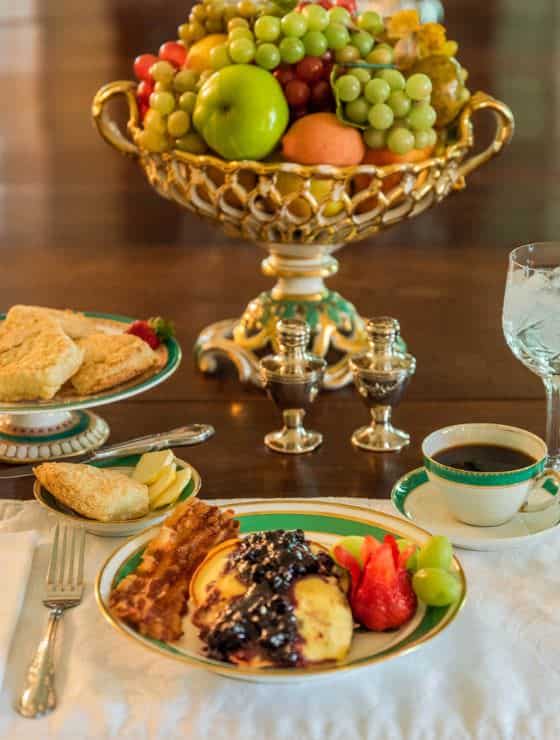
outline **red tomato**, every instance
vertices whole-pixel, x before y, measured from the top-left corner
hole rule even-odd
[[[149,109],[149,103],[142,99],[138,98],[137,97],[138,106],[140,121],[143,121],[146,114]]]
[[[356,0],[334,0],[335,5],[341,7],[345,8],[352,15],[357,15],[357,7]]]
[[[152,81],[141,80],[137,87],[137,99],[144,101],[148,103],[150,96],[154,89],[154,85]]]
[[[159,49],[159,58],[169,62],[178,68],[182,67],[186,59],[186,50],[183,45],[173,41],[168,41],[161,45]]]
[[[158,61],[158,57],[152,54],[143,54],[136,57],[133,66],[134,73],[138,80],[143,80],[152,82],[152,78],[149,72],[150,69],[153,64]]]

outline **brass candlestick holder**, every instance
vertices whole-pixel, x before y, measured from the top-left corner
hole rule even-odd
[[[322,443],[323,437],[319,432],[306,430],[302,424],[306,412],[315,399],[321,387],[326,365],[324,360],[307,352],[306,348],[309,341],[309,328],[305,321],[298,318],[278,321],[276,340],[279,347],[278,354],[265,357],[260,363],[262,383],[269,396],[283,413],[284,425],[282,430],[267,434],[264,439],[266,446],[277,452],[291,454],[300,454],[309,452],[315,449]]]
[[[416,362],[413,356],[400,350],[397,343],[399,336],[400,328],[397,320],[389,317],[379,317],[367,321],[366,327],[369,345],[369,352],[353,357],[350,362],[356,388],[365,404],[370,410],[372,418],[370,425],[362,427],[355,431],[351,439],[354,446],[370,451],[379,452],[398,451],[411,442],[409,434],[394,427],[391,422],[392,409],[399,403],[411,377],[415,373]]]
[[[348,357],[366,349],[367,339],[362,318],[350,302],[325,286],[324,280],[336,274],[339,264],[332,254],[348,243],[365,238],[425,211],[453,192],[465,188],[465,177],[497,154],[511,138],[514,128],[513,114],[505,104],[480,91],[474,94],[461,113],[453,137],[440,141],[434,156],[417,163],[401,163],[380,167],[367,164],[352,167],[306,166],[280,161],[226,161],[211,155],[195,155],[179,151],[152,153],[137,145],[140,129],[135,82],[119,81],[103,86],[94,97],[92,113],[99,132],[114,148],[136,159],[156,192],[197,214],[220,224],[228,234],[253,241],[270,253],[262,264],[263,273],[277,280],[275,286],[250,302],[241,318],[228,319],[212,324],[201,331],[194,349],[198,365],[203,372],[213,373],[224,356],[235,364],[241,381],[260,384],[259,359],[271,346],[278,319],[300,317],[310,325],[312,353],[328,360],[323,386],[328,389],[338,389],[353,380]],[[472,117],[480,110],[490,110],[497,124],[492,142],[482,152],[473,155],[474,137]],[[129,111],[128,139],[108,115],[106,103],[120,94],[126,97]]]

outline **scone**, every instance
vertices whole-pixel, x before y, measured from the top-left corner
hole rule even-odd
[[[119,334],[111,335],[98,333],[77,341],[84,354],[83,362],[77,373],[72,377],[71,382],[75,389],[81,394],[92,394],[125,382],[141,374],[152,367],[157,363],[157,356],[147,343],[135,335],[127,334]]]
[[[79,368],[85,352],[73,342],[62,329],[57,321],[44,314],[24,310],[26,307],[14,307],[18,310],[11,309],[7,317],[0,325],[0,401],[9,402],[25,400],[50,400],[59,389]]]
[[[98,468],[91,465],[53,462],[42,464],[34,468],[34,474],[43,486],[56,498],[61,502],[83,516],[104,522],[121,521],[141,517],[148,513],[149,509],[148,487],[136,481],[124,474],[117,471]]]
[[[72,339],[80,339],[100,331],[96,321],[90,318],[86,317],[83,313],[67,309],[63,310],[36,306],[16,305],[9,310],[7,317],[17,317],[28,318],[34,316],[38,317],[47,316],[57,321],[64,332]]]

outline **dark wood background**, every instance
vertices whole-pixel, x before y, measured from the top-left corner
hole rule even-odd
[[[232,371],[207,379],[194,370],[190,352],[198,331],[208,323],[239,314],[248,300],[270,284],[258,270],[262,252],[250,244],[234,241],[153,193],[135,164],[108,148],[94,130],[90,117],[91,98],[105,81],[131,78],[131,61],[137,53],[156,50],[185,18],[185,3],[177,0],[0,0],[0,214],[1,310],[20,302],[146,316],[158,314],[174,318],[185,354],[183,365],[171,381],[135,400],[103,408],[115,441],[199,420],[215,424],[218,435],[210,442],[185,454],[202,472],[204,497],[277,496],[387,496],[396,478],[420,463],[420,441],[432,429],[452,423],[483,420],[515,424],[543,434],[545,414],[542,385],[508,351],[501,331],[501,309],[508,250],[527,241],[559,238],[560,230],[560,79],[554,58],[560,32],[559,8],[556,0],[450,0],[446,4],[449,36],[460,41],[460,59],[470,71],[470,88],[487,90],[513,107],[518,126],[513,142],[500,158],[471,176],[467,189],[413,221],[341,251],[341,272],[329,283],[357,305],[363,315],[386,314],[397,316],[419,367],[395,421],[413,435],[413,444],[399,455],[374,455],[353,450],[349,434],[368,417],[352,389],[321,395],[308,420],[326,436],[324,446],[312,455],[293,459],[267,451],[262,436],[278,425],[278,415],[260,391],[241,387]],[[0,497],[30,497],[31,479],[0,483]],[[489,136],[489,126],[483,121],[477,134]]]

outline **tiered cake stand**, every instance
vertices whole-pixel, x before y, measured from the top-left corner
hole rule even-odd
[[[335,390],[352,381],[348,358],[367,346],[363,320],[349,301],[325,286],[324,280],[337,272],[338,263],[332,254],[349,242],[360,240],[414,216],[443,200],[449,193],[465,188],[467,176],[498,153],[513,135],[514,123],[510,108],[481,91],[472,96],[459,117],[455,138],[441,145],[436,155],[417,164],[408,163],[385,166],[363,165],[344,168],[329,166],[304,166],[282,162],[227,162],[213,156],[194,155],[178,151],[159,154],[140,149],[136,143],[140,129],[134,82],[120,81],[103,86],[94,97],[92,112],[100,134],[119,151],[136,158],[156,192],[199,215],[220,223],[227,233],[256,242],[270,254],[262,263],[263,273],[276,279],[274,287],[251,300],[241,318],[221,320],[201,330],[194,352],[200,370],[214,373],[222,356],[236,364],[240,379],[260,385],[258,359],[270,350],[277,319],[298,316],[306,319],[311,327],[311,350],[328,361],[324,387]],[[474,155],[473,113],[487,109],[494,115],[496,126],[492,142],[482,151]],[[129,107],[128,139],[110,117],[105,104],[117,95],[124,95]],[[321,192],[320,200],[313,193]]]

